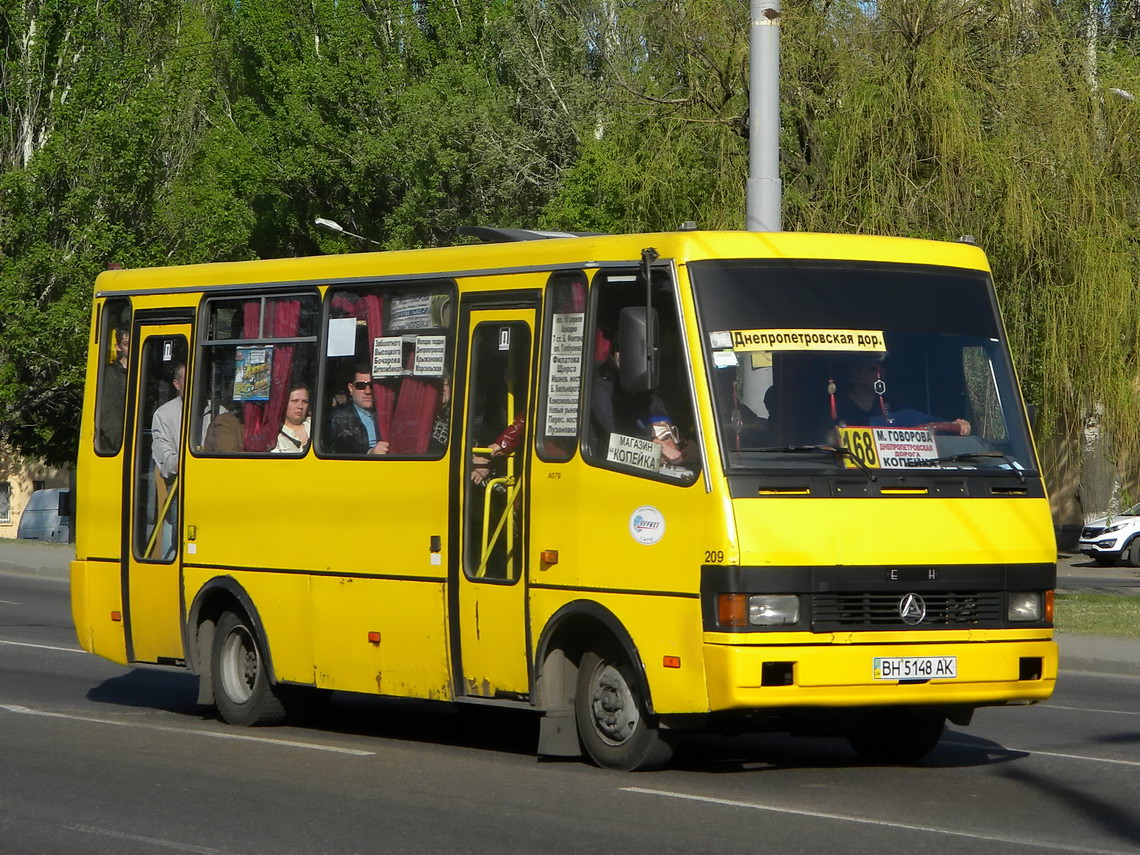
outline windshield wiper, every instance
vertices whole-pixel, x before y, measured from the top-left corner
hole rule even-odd
[[[847,448],[827,445],[799,445],[795,446],[761,447],[746,449],[746,450],[770,453],[789,453],[793,454],[816,453],[825,453],[852,460],[871,482],[877,482],[877,477],[866,465]]]
[[[941,463],[951,463],[958,462],[974,458],[989,458],[1000,459],[1006,462],[1017,477],[1020,483],[1025,484],[1026,480],[1021,470],[1010,457],[999,451],[984,451],[980,452],[965,452],[936,458],[936,462]]]

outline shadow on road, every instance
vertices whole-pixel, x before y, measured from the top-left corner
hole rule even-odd
[[[747,734],[733,737],[710,735],[690,736],[680,744],[671,767],[691,772],[722,773],[754,772],[768,770],[822,768],[846,768],[871,765],[857,754],[844,739],[832,737],[791,736],[784,734]],[[968,735],[956,730],[948,730],[934,750],[921,761],[911,765],[915,767],[944,768],[977,767],[1005,763],[1027,756],[1024,752],[1011,751],[992,741]]]
[[[306,719],[305,727],[266,728],[261,733],[289,731],[292,737],[318,739],[321,733],[459,747],[526,756],[536,754],[539,720],[535,712],[426,701],[382,698],[334,692],[331,700],[318,717]],[[738,735],[690,734],[680,740],[671,768],[697,773],[728,774],[784,769],[841,768],[867,765],[842,738],[802,737],[768,733],[747,733]],[[117,706],[152,708],[199,720],[217,718],[215,709],[197,704],[197,678],[187,673],[136,668],[125,674],[104,681],[87,694],[90,701]],[[935,750],[915,766],[935,768],[978,767],[1005,763],[1027,756],[965,732],[949,729]]]
[[[125,674],[107,679],[89,691],[87,697],[93,702],[120,706],[150,708],[183,714],[189,714],[199,718],[213,714],[210,709],[197,704],[197,678],[184,672],[134,668]]]

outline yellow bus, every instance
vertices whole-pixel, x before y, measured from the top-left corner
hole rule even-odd
[[[642,769],[663,765],[685,732],[750,729],[843,735],[871,761],[916,761],[936,746],[947,720],[964,726],[977,707],[1035,702],[1051,695],[1058,667],[1051,618],[1056,552],[1048,504],[984,254],[972,244],[861,236],[698,231],[618,236],[502,232],[483,243],[445,248],[105,272],[96,280],[78,470],[73,612],[82,647],[116,662],[168,665],[199,676],[200,700],[235,725],[271,724],[337,691],[531,709],[540,717],[539,754],[588,757],[603,767]]]

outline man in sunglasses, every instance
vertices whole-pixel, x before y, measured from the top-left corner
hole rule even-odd
[[[388,454],[388,442],[380,437],[375,415],[375,406],[371,371],[365,366],[357,366],[353,378],[347,385],[349,400],[344,404],[333,408],[330,417],[329,430],[331,450],[335,453],[352,454]]]

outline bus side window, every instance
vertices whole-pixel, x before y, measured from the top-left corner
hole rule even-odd
[[[685,361],[685,350],[674,283],[664,271],[654,271],[651,310],[645,311],[646,285],[640,276],[624,271],[601,271],[594,277],[593,329],[587,332],[587,339],[594,342],[595,360],[589,379],[589,422],[586,459],[595,465],[682,484],[693,483],[700,469],[695,417]],[[628,363],[624,372],[621,363],[622,338],[628,342],[652,340],[656,378],[631,378]]]
[[[191,418],[190,448],[197,454],[251,454],[280,453],[300,455],[307,451],[312,424],[310,411],[290,408],[290,401],[311,400],[316,370],[316,333],[319,315],[319,301],[315,293],[208,300],[205,307],[206,320]]]
[[[582,396],[583,366],[583,353],[587,283],[585,274],[581,272],[560,273],[552,274],[547,287],[545,301],[545,338],[541,386],[543,391],[537,436],[539,458],[560,463],[572,458],[577,447],[578,415]]]
[[[330,289],[322,394],[316,416],[321,422],[319,449],[322,454],[380,459],[392,457],[442,457],[448,447],[451,431],[451,364],[454,334],[453,318],[454,286],[433,281],[383,288]]]
[[[102,455],[116,455],[122,446],[130,343],[132,314],[130,301],[125,298],[110,298],[104,304],[100,326],[98,348],[100,367],[96,407],[95,450]]]

